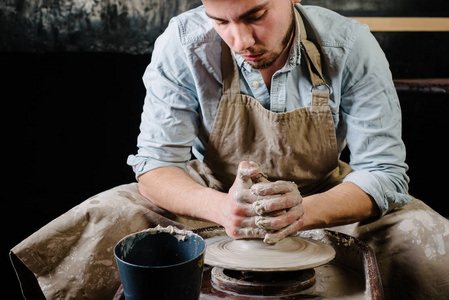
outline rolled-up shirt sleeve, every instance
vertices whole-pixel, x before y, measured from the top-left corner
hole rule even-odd
[[[198,103],[194,83],[189,69],[189,65],[179,39],[173,37],[179,36],[179,31],[176,22],[172,20],[165,32],[157,39],[151,61],[144,74],[143,80],[147,93],[145,99],[137,145],[138,149],[137,155],[129,155],[127,162],[133,169],[137,177],[148,171],[161,167],[175,167],[186,170],[186,166],[191,157],[191,149],[198,130]]]
[[[350,151],[350,164],[354,171],[345,177],[344,182],[352,182],[362,189],[374,199],[383,215],[398,207],[407,203],[412,199],[408,193],[408,185],[409,179],[406,173],[408,167],[405,161],[406,149],[401,137],[401,109],[386,57],[375,39],[365,26],[354,44],[346,62],[343,80],[340,115],[345,125],[346,140]]]

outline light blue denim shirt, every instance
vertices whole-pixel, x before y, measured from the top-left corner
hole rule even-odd
[[[309,39],[314,41],[322,52],[323,74],[331,90],[329,105],[333,115],[339,153],[347,145],[350,151],[350,164],[354,171],[343,180],[354,183],[374,198],[380,209],[382,215],[409,202],[407,168],[405,161],[405,147],[401,137],[401,111],[388,63],[383,52],[367,26],[320,7],[296,5],[311,26],[306,25]],[[165,32],[156,40],[151,62],[144,73],[143,80],[147,90],[138,140],[138,154],[129,156],[128,163],[133,169],[137,176],[155,168],[171,166],[186,170],[187,163],[191,158],[191,150],[198,159],[202,160],[213,125],[222,91],[221,50],[221,39],[214,29],[202,6],[173,18]],[[234,55],[240,70],[240,80],[241,92],[254,97],[266,108],[280,113],[311,105],[311,84],[306,66],[301,60],[300,44],[296,43],[285,66],[273,75],[270,94],[259,71],[251,68],[238,54]]]

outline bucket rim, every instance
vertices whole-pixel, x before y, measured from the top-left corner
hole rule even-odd
[[[204,239],[199,235],[191,231],[183,230],[184,234],[166,232],[162,231],[157,231],[157,232],[147,229],[141,231],[135,232],[127,235],[118,241],[114,247],[114,255],[117,260],[126,265],[146,269],[166,269],[170,268],[175,267],[189,263],[198,259],[203,259],[200,257],[204,257],[205,252],[207,247],[206,248],[206,243]],[[176,237],[176,236],[180,237],[185,236],[188,238],[194,236],[200,240],[203,247],[202,251],[197,255],[193,258],[179,263],[167,265],[159,266],[150,266],[140,265],[128,262],[124,260],[117,255],[117,250],[122,241],[133,236],[137,235],[140,234],[152,235],[157,234],[167,234]]]

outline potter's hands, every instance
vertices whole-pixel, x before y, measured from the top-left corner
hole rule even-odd
[[[296,233],[303,224],[301,217],[303,215],[302,198],[295,183],[285,181],[269,182],[260,171],[258,165],[254,163],[240,162],[236,179],[227,196],[222,209],[223,220],[222,224],[225,228],[228,235],[235,238],[264,238],[265,243],[274,244],[284,238],[291,234]]]
[[[239,165],[236,178],[233,185],[226,196],[221,209],[222,215],[222,220],[221,225],[225,226],[226,232],[229,236],[237,239],[242,238],[264,238],[267,232],[266,230],[257,226],[255,222],[258,216],[253,205],[254,202],[258,200],[257,195],[253,194],[250,189],[253,184],[265,179],[261,174],[257,165],[257,164],[243,161]]]
[[[274,244],[286,237],[297,232],[304,223],[301,218],[304,212],[302,204],[302,198],[295,183],[286,181],[269,182],[265,180],[265,182],[255,183],[251,188],[251,192],[258,197],[253,204],[254,211],[259,215],[255,219],[255,224],[260,228],[265,229],[267,233],[264,238],[264,242],[268,244]]]

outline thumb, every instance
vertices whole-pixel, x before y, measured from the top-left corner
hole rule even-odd
[[[246,161],[243,161],[239,164],[237,172],[236,181],[239,187],[246,188],[250,188],[253,183],[251,179],[253,177],[257,176],[259,173],[259,167]]]

